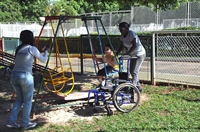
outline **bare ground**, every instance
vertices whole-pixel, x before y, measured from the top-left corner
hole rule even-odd
[[[62,124],[66,124],[67,121],[75,119],[81,119],[92,120],[93,118],[94,117],[99,118],[103,116],[103,115],[107,115],[107,111],[103,107],[98,109],[98,111],[94,111],[94,107],[87,105],[87,97],[86,99],[73,101],[66,101],[54,99],[52,100],[50,99],[38,100],[36,104],[38,110],[36,110],[34,114],[32,113],[31,121],[35,121],[38,122],[39,126],[46,125],[50,123]],[[2,71],[0,71],[0,132],[14,132],[19,131],[21,130],[7,128],[6,125],[7,120],[9,117],[11,106],[12,104],[10,100],[11,100],[11,96],[14,92],[12,87],[9,82],[9,74],[7,74],[3,77]],[[89,88],[94,87],[98,84],[98,82],[95,76],[91,75],[77,75],[79,74],[75,75],[75,89],[79,91],[87,91]],[[147,95],[143,93],[142,95],[141,93],[141,103],[148,100],[149,99]],[[17,122],[20,123],[22,115],[21,111],[20,111]],[[112,105],[111,108],[114,112],[116,110],[115,109]],[[41,106],[46,106],[44,109],[40,109]],[[47,110],[47,106],[52,107],[53,108],[48,109]],[[37,103],[39,104],[41,105],[37,105]]]

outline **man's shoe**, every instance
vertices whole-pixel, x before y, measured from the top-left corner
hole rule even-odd
[[[20,128],[20,125],[15,122],[8,122],[6,125],[7,127],[12,128]]]
[[[29,122],[27,126],[22,128],[25,130],[30,129],[35,127],[37,124],[38,123],[32,122],[34,123],[30,122]]]

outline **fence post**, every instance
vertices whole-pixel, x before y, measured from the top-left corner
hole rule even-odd
[[[152,85],[156,85],[155,76],[155,33],[153,33],[152,36],[152,42],[153,40],[151,51],[151,83]]]
[[[80,55],[81,69],[81,75],[83,75],[83,35],[80,35],[80,40],[81,38],[80,42],[81,40],[80,47]]]

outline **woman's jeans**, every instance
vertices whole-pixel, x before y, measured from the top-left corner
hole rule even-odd
[[[141,88],[138,76],[139,71],[143,61],[144,61],[144,60],[146,56],[146,54],[139,56],[136,58],[132,58],[130,62],[130,73],[132,77],[132,81],[133,85],[134,85],[140,89]]]
[[[10,81],[15,91],[17,96],[11,112],[9,117],[8,122],[16,122],[17,118],[17,116],[23,104],[22,117],[22,121],[21,126],[24,127],[28,125],[30,118],[30,113],[32,108],[32,104],[34,85],[33,77],[31,73],[17,71],[13,71],[11,74],[11,78]]]

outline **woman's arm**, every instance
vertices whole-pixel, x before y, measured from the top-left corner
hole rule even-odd
[[[30,49],[31,54],[35,57],[40,61],[44,63],[46,62],[48,54],[48,52],[49,51],[45,50],[43,56],[38,49],[34,46],[31,46]]]
[[[130,55],[129,54],[136,48],[136,38],[134,38],[131,42],[132,46],[129,51],[128,50],[126,54]]]

